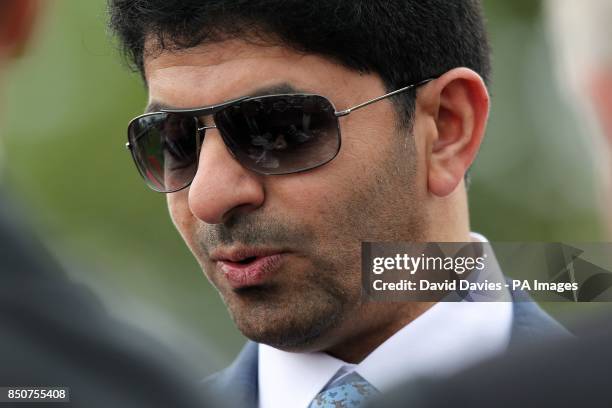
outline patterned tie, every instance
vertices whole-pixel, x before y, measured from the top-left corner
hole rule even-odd
[[[353,372],[331,383],[320,392],[310,404],[308,408],[353,408],[361,406],[366,399],[379,394],[379,391],[357,373]]]

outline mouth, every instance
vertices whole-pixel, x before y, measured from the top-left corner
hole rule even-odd
[[[215,262],[218,273],[222,274],[234,290],[263,285],[270,279],[280,267],[283,261],[286,256],[286,252],[279,250],[247,248],[240,248],[235,250],[225,251],[214,251],[210,259]]]

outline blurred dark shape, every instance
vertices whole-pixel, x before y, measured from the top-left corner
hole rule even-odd
[[[111,318],[101,303],[89,289],[70,280],[40,242],[34,238],[9,200],[10,194],[0,188],[0,387],[30,388],[35,387],[70,387],[70,403],[26,402],[0,403],[2,407],[52,406],[65,407],[209,407],[196,389],[193,373],[166,348],[137,330]],[[39,2],[35,0],[1,0],[0,5],[0,65],[21,54],[38,10]]]
[[[2,283],[0,289],[0,386],[61,386],[71,388],[71,407],[208,407],[196,392],[185,368],[185,364],[172,355],[170,351],[135,329],[110,318],[103,306],[89,289],[70,280],[61,270],[40,244],[16,220],[15,212],[9,208],[6,198],[0,195],[0,271]],[[23,402],[14,406],[24,407]]]
[[[612,406],[612,401],[610,365],[612,361],[612,318],[592,321],[589,327],[580,331],[585,335],[578,338],[555,339],[497,357],[451,377],[440,380],[423,380],[407,383],[374,402],[371,406],[385,408],[405,407],[418,408],[468,407],[472,408],[489,407],[503,408],[528,407],[553,407],[557,408],[570,407],[588,407],[592,408]]]

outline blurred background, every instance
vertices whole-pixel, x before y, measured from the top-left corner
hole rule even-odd
[[[18,195],[30,222],[74,277],[92,287],[103,299],[114,316],[133,323],[187,354],[205,373],[229,364],[245,340],[233,325],[215,290],[210,286],[174,228],[167,213],[164,195],[150,192],[142,182],[125,147],[127,121],[142,112],[147,97],[139,76],[126,70],[106,30],[105,1],[48,1],[30,50],[11,67],[2,97],[0,148],[1,178]],[[471,175],[470,202],[473,228],[493,241],[603,241],[604,229],[598,212],[590,134],[563,99],[555,77],[550,42],[543,20],[541,2],[534,0],[504,2],[484,1],[494,53],[493,109],[487,136]],[[563,322],[574,322],[605,305],[546,304],[546,308]]]

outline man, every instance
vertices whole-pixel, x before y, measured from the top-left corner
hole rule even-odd
[[[184,366],[167,350],[157,342],[125,324],[113,320],[100,302],[90,290],[70,280],[44,248],[32,235],[22,222],[19,212],[4,189],[0,191],[0,345],[0,406],[19,407],[32,406],[18,396],[38,394],[38,399],[30,402],[43,402],[45,406],[98,407],[208,407],[186,378]],[[0,3],[0,68],[5,69],[11,60],[22,53],[40,8],[38,0],[5,0]],[[54,389],[53,400],[45,398],[38,387]],[[55,387],[68,388],[63,392]]]
[[[436,381],[423,379],[405,384],[371,405],[378,407],[411,407],[428,408],[453,406],[480,407],[574,407],[578,406],[607,407],[611,405],[609,364],[612,358],[609,346],[612,340],[610,315],[587,320],[577,329],[580,337],[545,343],[503,356],[491,359],[443,380]],[[612,168],[609,161],[612,148],[612,47],[609,39],[612,33],[612,3],[606,0],[591,0],[585,3],[568,0],[550,0],[545,3],[545,14],[555,47],[560,86],[578,111],[592,134],[599,171],[602,199],[604,216],[612,220],[610,201]]]
[[[489,50],[479,3],[473,0],[313,1],[148,1],[110,0],[111,25],[131,61],[144,77],[149,94],[147,113],[129,124],[128,147],[145,182],[156,191],[166,192],[171,218],[211,283],[217,288],[238,328],[251,340],[231,367],[204,382],[206,388],[220,395],[235,396],[244,407],[329,406],[348,403],[350,398],[334,399],[335,387],[348,387],[353,405],[403,379],[435,372],[448,373],[505,350],[510,342],[564,332],[533,303],[408,303],[362,302],[360,280],[360,242],[365,241],[438,241],[468,242],[479,238],[470,233],[464,177],[483,139],[489,110]]]
[[[602,212],[609,228],[607,233],[612,233],[612,208],[610,204],[612,197],[612,46],[609,40],[612,33],[612,3],[606,0],[591,0],[587,2],[577,2],[569,0],[550,0],[545,3],[545,14],[555,49],[556,64],[560,87],[573,106],[579,113],[589,134],[594,136],[591,140],[596,166]]]

